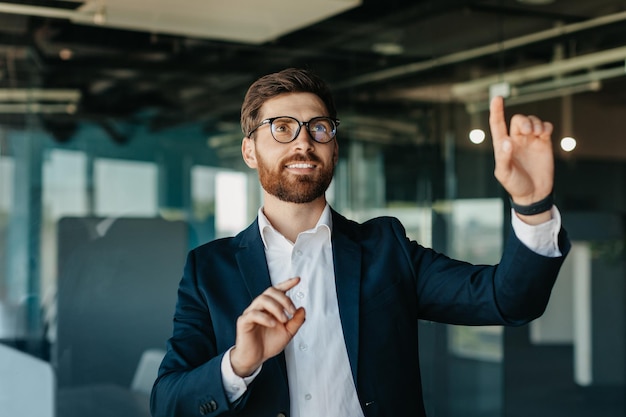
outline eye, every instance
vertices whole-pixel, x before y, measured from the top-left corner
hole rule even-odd
[[[297,126],[297,124],[294,120],[287,118],[281,118],[275,119],[272,123],[272,129],[276,134],[286,135],[291,134],[294,130],[294,125]]]
[[[311,132],[318,133],[327,133],[331,131],[332,131],[332,126],[329,120],[327,119],[315,119],[310,122],[309,128]]]

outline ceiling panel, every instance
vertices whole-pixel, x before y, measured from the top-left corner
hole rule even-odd
[[[360,5],[361,0],[322,0],[310,1],[278,0],[233,0],[229,1],[217,0],[97,0],[87,2],[78,9],[73,21],[77,23],[92,24],[99,24],[106,27],[144,31],[151,33],[169,34],[257,44],[274,40],[290,32],[310,25]]]

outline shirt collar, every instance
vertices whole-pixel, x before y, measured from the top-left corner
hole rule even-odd
[[[316,233],[321,230],[327,230],[329,243],[330,241],[332,230],[332,218],[330,206],[327,202],[326,205],[315,227],[301,233]],[[258,215],[257,219],[260,232],[263,243],[266,249],[268,248],[268,238],[266,237],[266,233],[273,233],[282,236],[271,224],[263,212],[263,207],[260,207],[258,211]]]

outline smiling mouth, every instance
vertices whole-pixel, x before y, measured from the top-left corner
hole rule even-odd
[[[286,168],[297,169],[310,169],[315,168],[315,165],[307,163],[303,163],[302,162],[298,163],[288,164],[287,163]]]

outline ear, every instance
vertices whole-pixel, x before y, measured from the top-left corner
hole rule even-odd
[[[255,141],[248,137],[244,137],[242,141],[242,154],[244,161],[248,167],[255,169],[258,167],[257,163],[255,149]]]

